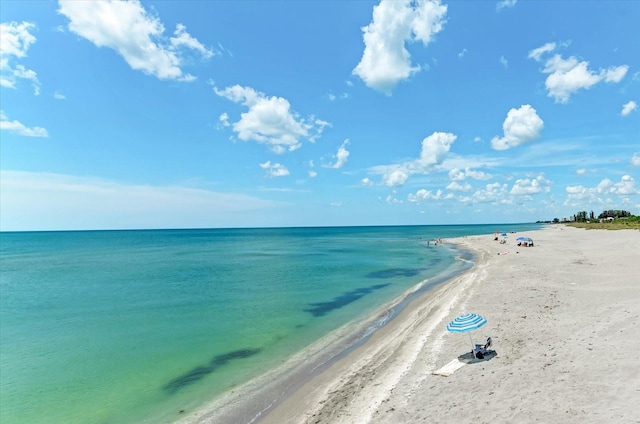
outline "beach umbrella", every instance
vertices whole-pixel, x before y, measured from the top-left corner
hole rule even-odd
[[[473,313],[469,313],[458,316],[447,325],[447,330],[451,332],[459,333],[468,332],[473,350],[475,347],[471,337],[471,331],[481,327],[487,323],[486,319],[480,315]]]
[[[516,240],[520,242],[524,242],[525,244],[525,245],[529,244],[533,245],[533,241],[532,238],[526,237],[518,237]]]

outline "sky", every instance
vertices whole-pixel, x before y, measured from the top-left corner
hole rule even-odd
[[[622,209],[640,215],[640,2],[636,1],[272,1],[2,1],[0,19],[0,231],[162,228],[193,228],[512,223],[569,218],[577,212]]]

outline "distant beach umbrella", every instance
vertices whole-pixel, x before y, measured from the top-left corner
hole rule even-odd
[[[451,332],[460,333],[468,332],[472,347],[472,351],[475,347],[475,346],[472,340],[470,332],[481,327],[487,323],[487,321],[483,316],[473,313],[464,314],[457,317],[447,325],[447,330]]]
[[[526,237],[518,237],[516,240],[521,243],[525,243],[525,246],[529,245],[533,246],[533,242],[532,238]]]

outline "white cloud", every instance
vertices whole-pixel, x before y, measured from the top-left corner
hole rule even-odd
[[[551,181],[547,180],[542,174],[532,179],[520,179],[516,180],[510,192],[510,194],[519,196],[524,195],[529,195],[538,194],[544,192],[549,192],[552,184]]]
[[[460,184],[460,183],[456,181],[452,181],[446,188],[449,190],[454,191],[470,191],[474,188],[468,183]]]
[[[499,59],[499,61],[503,66],[506,70],[508,67],[508,63],[507,59],[503,56],[502,55]]]
[[[42,137],[46,138],[49,136],[47,130],[41,127],[27,127],[23,124],[17,120],[9,121],[9,118],[5,115],[3,111],[0,111],[0,130],[7,131],[18,135],[32,137]]]
[[[314,178],[318,176],[317,172],[313,170],[309,170],[308,172],[308,176],[311,178]]]
[[[532,50],[529,53],[528,58],[531,58],[537,61],[540,61],[542,56],[543,55],[552,51],[556,49],[556,44],[552,42],[549,42],[542,46]]]
[[[417,174],[427,174],[437,166],[441,164],[445,156],[449,151],[452,143],[456,140],[457,136],[451,133],[435,132],[423,140],[421,153],[418,159],[397,164],[378,166],[371,169],[374,174],[382,174],[383,184],[392,187],[401,186],[406,182],[410,175]]]
[[[587,171],[585,168],[581,168],[576,171],[576,175],[581,176],[585,175]]]
[[[603,204],[607,202],[600,196],[616,195],[624,197],[631,195],[636,195],[640,194],[640,190],[635,187],[635,182],[634,178],[628,175],[624,175],[619,182],[615,183],[608,178],[604,178],[596,187],[590,188],[580,185],[566,187],[567,199],[566,205],[571,201],[580,201],[583,203],[594,203]]]
[[[362,28],[365,47],[361,60],[353,71],[353,75],[358,75],[367,86],[389,95],[397,83],[420,71],[420,66],[412,66],[410,54],[405,47],[405,43],[410,42],[420,41],[426,46],[431,42],[434,35],[441,31],[445,22],[447,6],[441,4],[440,0],[399,1],[395,0],[382,0],[373,10],[373,21],[367,26]]]
[[[29,31],[35,29],[35,25],[32,23],[24,21],[20,23],[16,22],[0,23],[0,51],[2,55],[13,56],[18,58],[22,58],[26,56],[29,46],[36,42],[36,38]]]
[[[185,25],[177,24],[173,37],[164,36],[165,28],[160,20],[145,10],[138,0],[121,1],[105,0],[102,1],[60,1],[58,12],[69,19],[68,27],[70,31],[88,40],[99,47],[107,47],[116,51],[132,68],[161,79],[169,79],[183,81],[193,81],[195,77],[182,71],[183,56],[190,51],[195,51],[205,58],[211,57],[213,52],[187,33]]]
[[[621,113],[622,116],[627,116],[633,111],[637,109],[637,105],[635,101],[630,101],[623,105],[623,107]]]
[[[222,125],[224,127],[230,127],[231,125],[229,121],[229,117],[227,113],[225,112],[226,113],[222,113],[219,117],[219,121]]]
[[[422,149],[419,161],[420,165],[427,167],[433,165],[441,163],[443,158],[449,151],[452,143],[456,140],[457,136],[451,133],[435,132],[433,134],[423,139],[422,145]]]
[[[457,168],[452,168],[449,172],[448,176],[451,181],[464,181],[466,177],[464,172]]]
[[[494,137],[491,141],[492,147],[496,150],[505,150],[536,139],[540,136],[540,132],[544,125],[543,121],[537,114],[534,108],[527,104],[522,106],[518,109],[513,108],[508,113],[503,125],[504,137]]]
[[[507,194],[507,185],[496,182],[496,183],[487,184],[484,189],[479,189],[470,196],[466,197],[460,197],[459,200],[463,203],[467,204],[482,203],[509,203],[509,200],[506,198]]]
[[[408,172],[399,169],[390,172],[390,173],[383,175],[383,184],[387,186],[392,187],[402,186],[407,180],[409,176]]]
[[[400,204],[404,203],[403,201],[396,198],[392,195],[390,193],[385,200],[387,203]],[[395,195],[395,192],[394,193]]]
[[[251,140],[268,145],[276,153],[283,153],[287,151],[293,151],[301,147],[301,137],[313,142],[319,137],[326,126],[331,126],[328,122],[320,120],[312,116],[306,119],[299,117],[296,113],[291,111],[290,104],[287,100],[281,97],[267,97],[264,93],[258,92],[252,88],[235,85],[221,90],[214,86],[214,90],[217,95],[248,107],[248,111],[241,114],[240,120],[232,124],[233,129],[240,140],[245,141]],[[221,117],[222,124],[229,124],[228,114],[224,113]]]
[[[606,69],[601,69],[597,72],[590,70],[588,61],[579,61],[576,57],[572,56],[567,59],[563,59],[559,54],[556,54],[546,60],[542,73],[549,74],[545,82],[547,90],[548,96],[554,98],[557,103],[567,103],[572,95],[581,89],[588,89],[601,82],[612,83],[618,83],[623,79],[627,72],[629,67],[627,65],[613,66]],[[556,48],[555,43],[548,43],[543,46],[533,50],[529,53],[529,57],[537,61],[541,60],[543,55],[552,51]]]
[[[470,167],[466,167],[464,171],[457,168],[450,169],[448,176],[451,181],[464,181],[468,177],[477,180],[486,180],[492,178],[491,175],[481,171],[473,171]]]
[[[66,96],[62,93],[58,91],[55,91],[53,97],[57,100],[62,100],[66,99]]]
[[[409,194],[407,198],[409,202],[418,203],[430,200],[440,200],[444,198],[453,198],[449,195],[443,197],[443,190],[437,190],[434,194],[431,190],[420,189],[414,194]]]
[[[491,174],[486,173],[482,171],[476,171],[472,170],[468,167],[466,168],[465,169],[465,175],[469,177],[476,180],[487,180],[492,178]]]
[[[25,58],[30,45],[36,42],[36,38],[30,31],[35,30],[35,26],[32,22],[19,22],[0,23],[0,86],[15,89],[19,80],[23,79],[31,82],[34,90],[34,95],[40,94],[40,84],[35,71],[25,68],[23,64],[13,63],[18,59]]]
[[[186,30],[186,26],[180,23],[176,25],[176,29],[174,32],[175,37],[170,37],[170,42],[173,47],[176,51],[183,47],[199,52],[203,58],[211,58],[214,54],[213,50],[207,48],[203,45],[195,38],[190,35]]]
[[[516,5],[517,0],[500,0],[496,5],[496,10],[499,11],[503,9],[503,8],[512,7]]]
[[[631,164],[634,166],[640,166],[640,153],[634,153],[631,159]]]
[[[269,177],[278,177],[287,176],[290,174],[287,168],[279,163],[275,163],[273,164],[269,161],[259,164],[261,168],[266,170]]]
[[[349,143],[349,139],[346,139],[339,148],[335,156],[334,156],[336,160],[334,164],[328,165],[325,167],[331,168],[338,169],[344,166],[347,162],[350,152],[345,148]]]
[[[0,230],[56,230],[134,228],[207,228],[242,225],[248,225],[256,221],[239,222],[240,214],[263,210],[277,206],[275,202],[241,194],[216,192],[198,188],[179,186],[156,186],[127,184],[99,179],[58,174],[11,171],[0,171]]]
[[[464,49],[458,53],[458,57],[461,58],[463,58],[468,51],[466,48],[462,48]]]
[[[366,187],[370,187],[374,185],[373,181],[372,181],[368,178],[363,178],[361,181],[361,185]]]

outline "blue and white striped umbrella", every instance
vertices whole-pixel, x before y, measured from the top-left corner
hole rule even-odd
[[[470,331],[477,329],[481,327],[487,323],[486,319],[480,315],[473,313],[464,314],[457,317],[447,325],[447,330],[451,332],[455,332],[459,333],[468,332],[473,350],[475,346],[471,338]]]
[[[481,327],[487,323],[486,319],[480,315],[473,313],[461,315],[457,317],[447,325],[447,330],[451,332],[458,332],[460,333],[469,331],[474,330]]]

